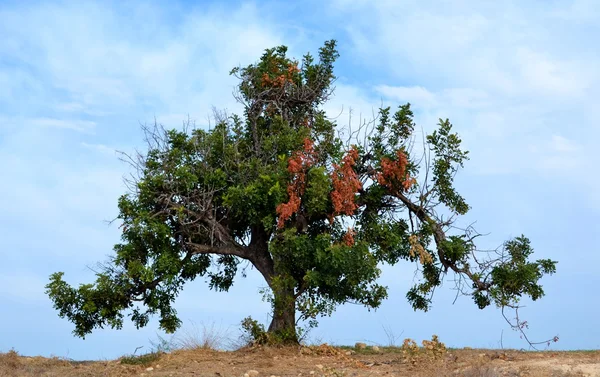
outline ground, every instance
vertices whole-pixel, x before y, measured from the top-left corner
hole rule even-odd
[[[169,376],[178,377],[188,376],[201,377],[251,377],[292,376],[296,377],[387,376],[412,376],[419,377],[438,376],[493,377],[510,376],[553,377],[600,376],[600,351],[557,352],[553,351],[537,352],[526,352],[511,350],[456,349],[429,351],[422,347],[415,352],[399,347],[382,347],[379,351],[369,348],[363,350],[346,347],[322,346],[286,348],[248,348],[230,352],[215,351],[208,349],[180,350],[167,353],[154,353],[143,357],[123,358],[112,361],[93,361],[79,362],[56,358],[31,357],[21,356],[15,351],[0,354],[0,376],[63,376],[67,377],[102,376],[134,376],[157,377]]]

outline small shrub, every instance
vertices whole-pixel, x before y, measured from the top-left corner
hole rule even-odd
[[[423,347],[426,351],[430,352],[430,353],[434,358],[438,358],[444,355],[447,351],[446,347],[444,343],[440,342],[437,335],[433,335],[431,341],[425,340],[422,341]]]
[[[120,359],[120,364],[135,365],[142,365],[144,366],[149,365],[159,360],[163,353],[161,352],[152,352],[147,354],[139,355],[131,355],[125,356]]]
[[[0,366],[6,367],[8,369],[17,369],[20,365],[19,355],[18,352],[13,349],[11,349],[11,350],[5,353],[0,353]]]
[[[258,322],[250,317],[246,317],[241,323],[241,325],[243,332],[242,338],[247,345],[264,345],[269,344],[269,336],[265,329],[263,325]]]
[[[433,335],[431,341],[425,340],[422,341],[423,348],[420,348],[415,341],[409,338],[405,339],[402,346],[400,347],[404,360],[409,363],[414,364],[422,358],[429,359],[439,359],[448,351],[444,343],[440,342],[437,335]]]
[[[406,338],[403,342],[401,349],[404,360],[412,364],[416,363],[418,355],[419,349],[417,343],[413,340],[409,338]]]

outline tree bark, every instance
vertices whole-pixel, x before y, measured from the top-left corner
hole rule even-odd
[[[286,344],[298,344],[298,338],[296,332],[296,299],[293,288],[278,287],[274,287],[273,294],[274,294],[273,313],[273,317],[267,332],[276,337],[277,341]]]
[[[260,272],[271,289],[273,294],[273,317],[267,331],[271,336],[272,340],[278,343],[298,344],[298,339],[296,332],[296,297],[294,293],[294,284],[287,283],[285,278],[286,274],[276,268],[276,264],[268,250],[268,241],[269,237],[261,227],[256,227],[252,229],[252,235],[249,247],[250,261]]]

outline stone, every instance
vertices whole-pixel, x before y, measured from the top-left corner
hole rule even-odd
[[[153,367],[150,367],[146,368],[146,372],[147,370],[149,372],[154,370],[154,368]]]
[[[377,346],[373,346],[372,349],[374,352],[378,352],[382,351],[379,349],[381,348]]]
[[[366,349],[366,343],[361,342],[357,342],[355,345],[355,348],[358,349]]]
[[[450,354],[446,357],[446,361],[451,362],[457,362],[458,358],[458,356],[451,354]]]
[[[319,364],[315,365],[316,368],[320,370],[324,369],[323,368],[323,365]]]
[[[255,370],[249,370],[245,373],[247,373],[249,377],[257,377],[259,374],[259,372]]]

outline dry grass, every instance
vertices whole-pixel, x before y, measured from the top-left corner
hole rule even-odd
[[[230,333],[229,329],[225,329],[221,326],[217,326],[213,323],[209,325],[202,323],[198,326],[192,322],[191,328],[184,329],[175,334],[171,340],[170,344],[173,349],[191,350],[202,349],[219,350],[230,349],[233,342]]]
[[[5,353],[0,353],[0,377],[17,376],[39,376],[43,375],[48,376],[58,376],[57,371],[63,368],[71,366],[71,363],[63,359],[56,357],[51,358],[35,357],[22,357],[15,350],[11,350]]]
[[[221,352],[210,349],[208,340],[214,337],[196,339],[191,343],[186,343],[191,349],[179,349],[168,352],[155,352],[145,355],[129,356],[113,361],[77,362],[58,358],[24,357],[13,351],[0,354],[0,377],[59,376],[63,377],[98,376],[113,376],[117,377],[134,376],[158,377],[167,376],[177,377],[190,376],[241,376],[249,370],[257,370],[260,376],[303,376],[326,377],[387,375],[392,376],[437,377],[581,377],[600,376],[600,352],[527,352],[492,350],[450,350],[441,357],[427,357],[427,349],[421,349],[421,355],[412,359],[403,354],[401,347],[382,347],[379,353],[352,353],[350,349],[328,346],[273,348],[265,347],[247,348],[231,352]]]
[[[6,353],[0,354],[0,367],[5,368],[9,370],[16,369],[20,366],[21,362],[19,356],[17,352],[13,350],[10,350],[10,351]]]

